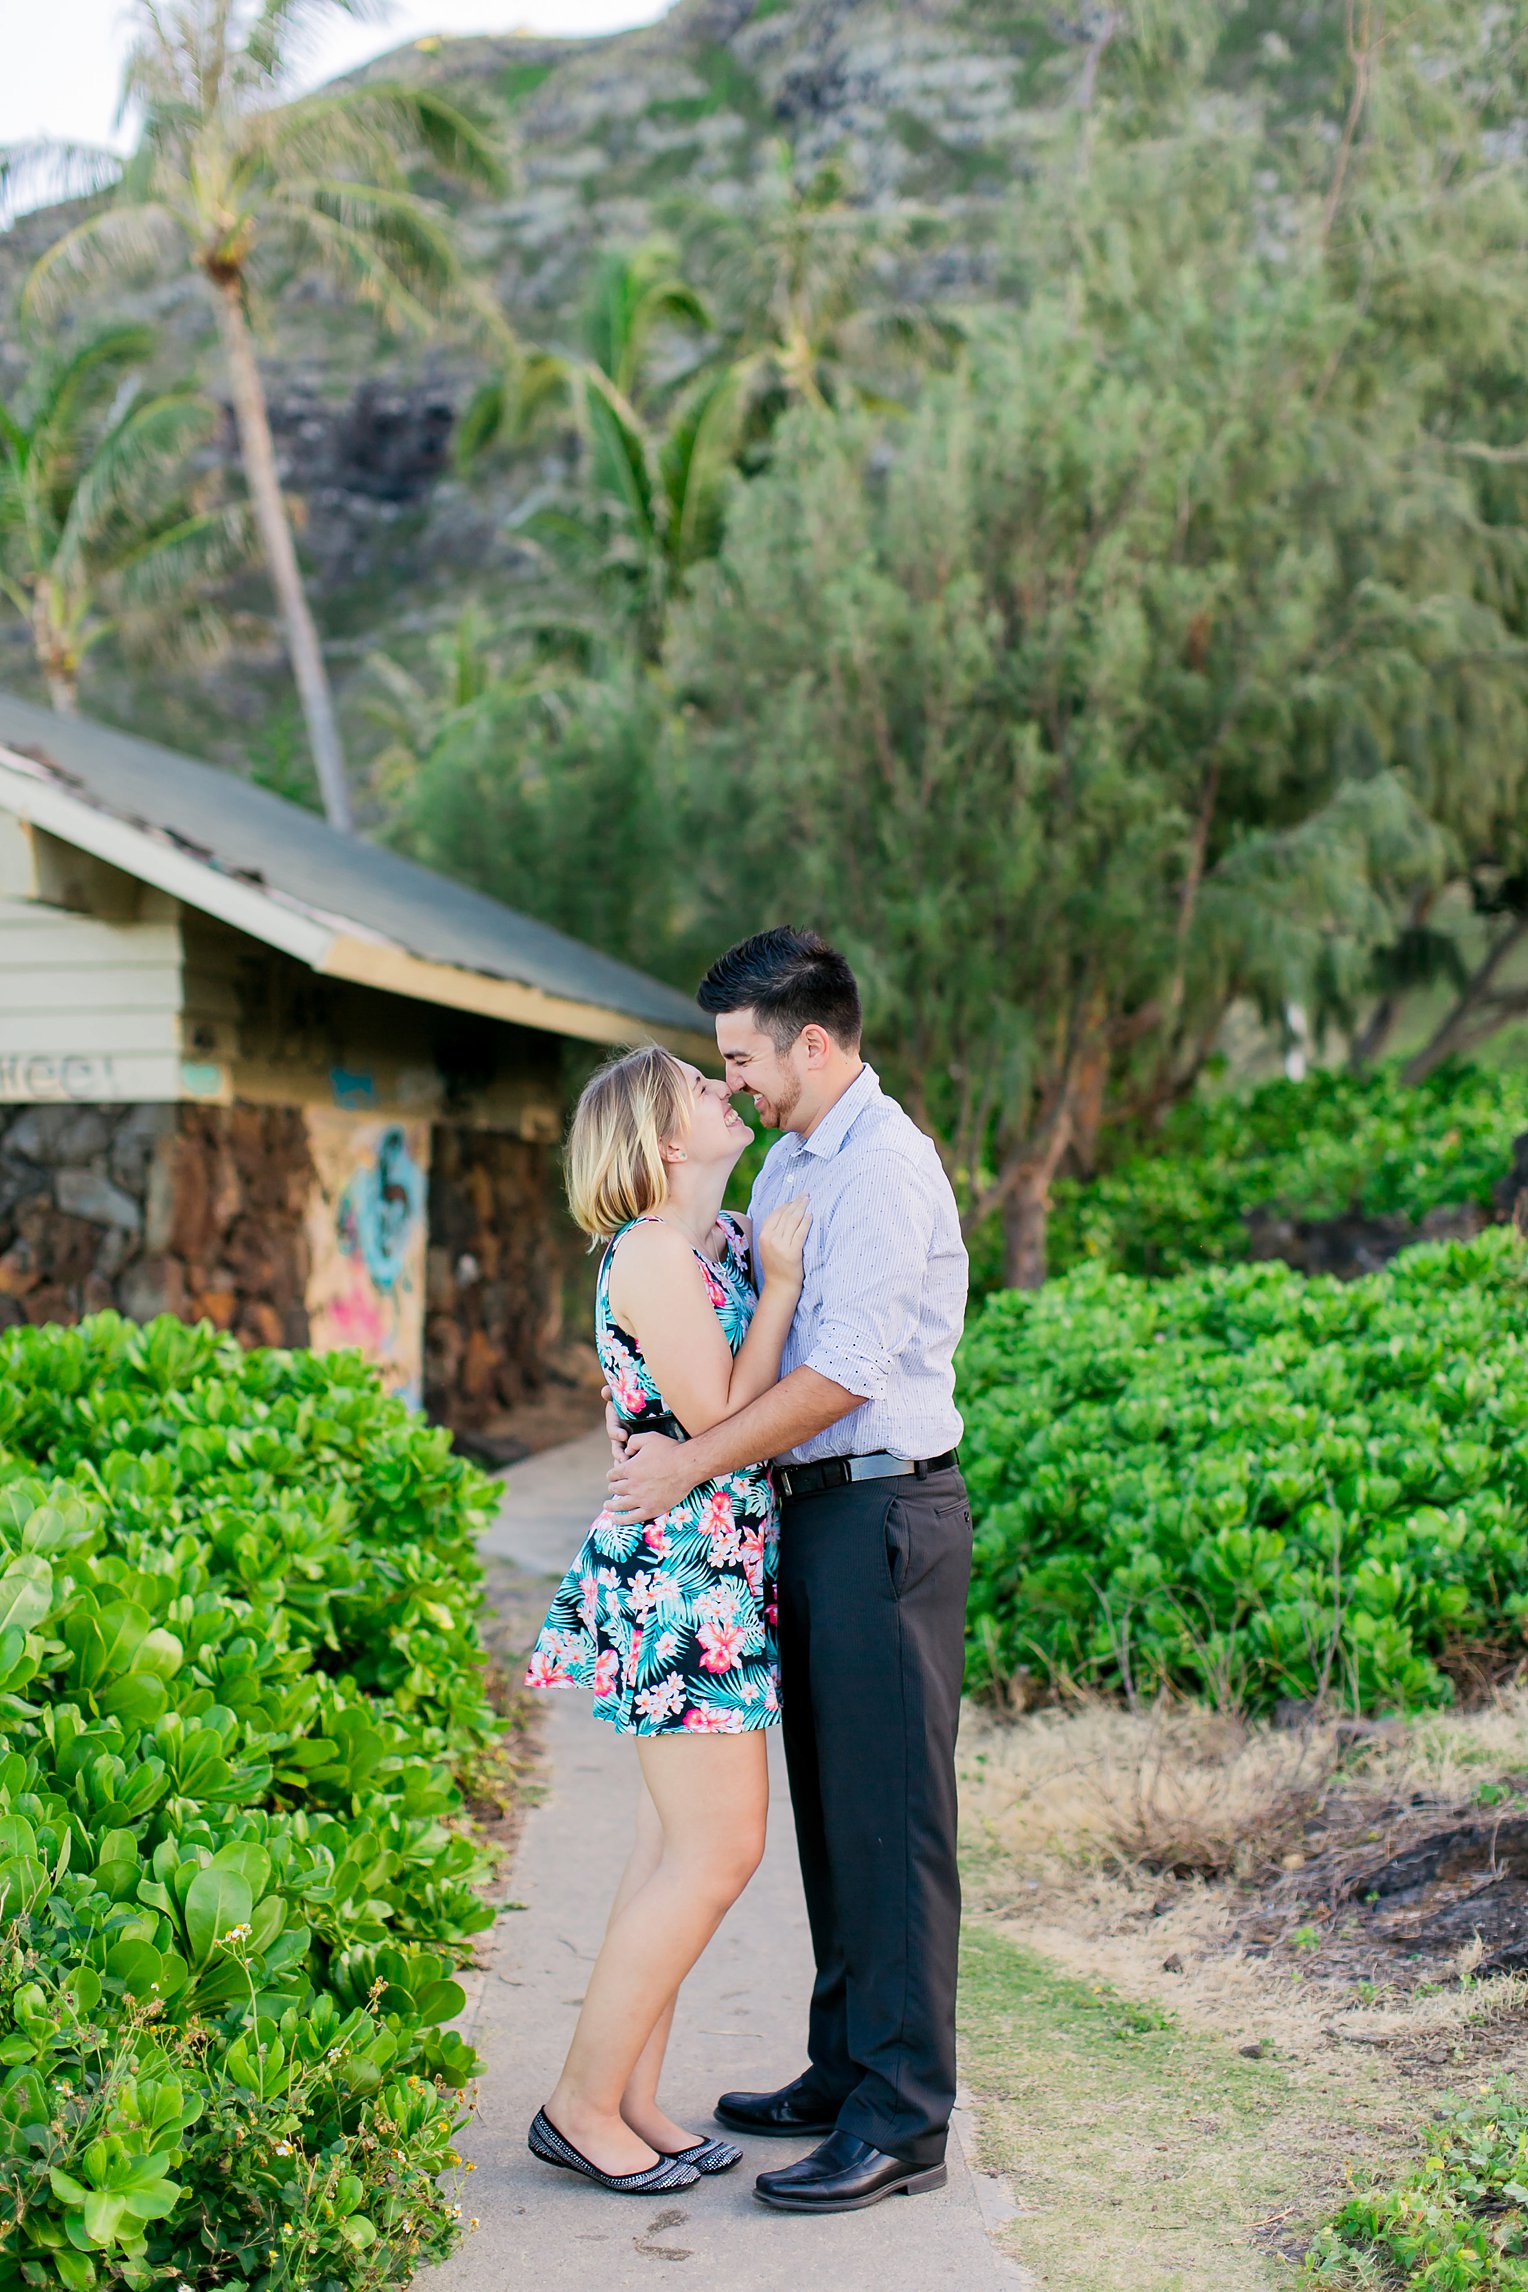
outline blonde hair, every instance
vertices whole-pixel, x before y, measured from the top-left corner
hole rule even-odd
[[[574,1220],[595,1241],[609,1238],[629,1222],[662,1206],[669,1192],[667,1169],[660,1150],[663,1142],[684,1133],[690,1121],[691,1093],[684,1071],[672,1054],[656,1045],[646,1045],[618,1055],[595,1074],[582,1091],[572,1122],[564,1159],[568,1197]]]

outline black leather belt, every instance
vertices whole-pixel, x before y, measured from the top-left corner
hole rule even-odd
[[[886,1451],[774,1468],[776,1490],[784,1497],[795,1498],[857,1482],[913,1475],[921,1479],[958,1465],[958,1453],[952,1450],[930,1459],[906,1460]]]

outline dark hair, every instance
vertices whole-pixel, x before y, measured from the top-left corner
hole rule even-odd
[[[696,994],[700,1007],[714,1015],[750,1011],[779,1051],[787,1050],[809,1023],[822,1026],[843,1048],[853,1049],[861,1039],[862,1017],[858,986],[848,961],[816,933],[783,926],[757,934],[735,945],[708,970]]]

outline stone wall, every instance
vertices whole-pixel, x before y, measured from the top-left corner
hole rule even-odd
[[[188,1321],[205,1317],[249,1346],[293,1346],[310,1342],[309,1306],[314,1274],[311,1208],[322,1196],[307,1113],[299,1107],[63,1104],[0,1108],[0,1325],[74,1320],[107,1307],[140,1321],[166,1311]],[[424,1402],[431,1416],[457,1430],[502,1433],[506,1416],[540,1399],[545,1378],[584,1383],[582,1361],[571,1374],[559,1343],[563,1278],[562,1225],[554,1207],[553,1150],[503,1133],[445,1124],[430,1136]]]
[[[163,1311],[233,1330],[246,1345],[292,1345],[307,1340],[307,1245],[302,1222],[312,1171],[302,1113],[290,1108],[69,1104],[0,1109],[0,1323],[68,1321],[111,1306],[140,1321]]]
[[[425,1329],[425,1399],[429,1415],[459,1431],[487,1429],[538,1393],[559,1339],[562,1270],[552,1198],[552,1150],[502,1134],[439,1124],[432,1133]]]

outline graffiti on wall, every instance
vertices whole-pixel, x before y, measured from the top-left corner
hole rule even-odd
[[[87,1055],[6,1055],[0,1056],[0,1102],[101,1101],[117,1096],[110,1057]]]
[[[417,1407],[422,1401],[426,1205],[429,1127],[424,1121],[370,1119],[336,1110],[309,1109],[306,1117],[316,1180],[307,1209],[310,1262],[307,1299],[312,1345],[317,1349],[358,1348],[380,1366],[385,1385]]]

